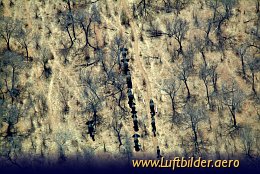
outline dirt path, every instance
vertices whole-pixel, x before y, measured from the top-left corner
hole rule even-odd
[[[5,6],[4,10],[3,14],[5,15],[3,16],[11,16],[10,5],[9,7],[9,2],[10,1],[6,0],[1,1],[4,3],[4,8]]]
[[[52,130],[55,131],[57,127],[57,123],[59,123],[60,122],[58,118],[57,117],[56,118],[57,114],[54,114],[54,109],[56,109],[52,106],[54,106],[54,100],[56,99],[53,99],[53,88],[55,88],[54,83],[56,76],[55,70],[53,69],[54,72],[52,76],[51,77],[50,83],[47,91],[48,91],[47,99],[48,107],[49,107],[48,111],[49,123],[51,127]]]
[[[136,69],[140,70],[142,78],[144,79],[146,83],[145,87],[145,91],[143,91],[143,96],[145,101],[146,113],[148,116],[150,124],[151,123],[150,107],[149,102],[153,97],[151,89],[151,86],[147,73],[144,68],[143,62],[140,57],[139,54],[139,45],[138,41],[139,41],[138,33],[136,29],[137,27],[135,22],[134,21],[134,20],[130,14],[127,4],[126,0],[123,0],[122,2],[121,0],[122,6],[128,17],[130,22],[130,26],[133,33],[134,40],[133,45],[134,57],[135,59],[133,67],[136,67]],[[157,138],[152,136],[153,146],[153,148],[156,148],[158,144],[158,142]],[[151,129],[151,124],[147,127]],[[139,84],[140,86],[143,84]],[[134,69],[133,69],[134,71],[136,70]]]
[[[143,66],[143,62],[140,59],[139,53],[139,49],[138,40],[139,40],[138,35],[136,29],[136,25],[133,21],[132,17],[128,14],[130,14],[125,0],[123,0],[122,3],[122,5],[127,14],[129,19],[130,19],[130,26],[133,33],[134,39],[133,47],[134,49],[134,55],[135,59],[134,63],[134,67],[138,67],[136,68],[141,71],[141,75],[144,79],[146,81],[146,85],[145,88],[146,92],[144,97],[146,102],[150,102],[148,101],[152,98],[151,87],[148,76]],[[146,107],[147,115],[150,115],[150,110],[149,105],[150,104],[146,103]]]

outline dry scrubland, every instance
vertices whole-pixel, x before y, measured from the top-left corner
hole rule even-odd
[[[34,0],[2,0],[0,6],[1,24],[0,89],[0,166],[9,166],[50,165],[59,162],[68,163],[72,160],[84,162],[96,159],[113,160],[125,162],[132,158],[156,158],[156,149],[159,145],[162,156],[171,157],[176,155],[187,156],[199,156],[213,158],[235,158],[239,157],[247,159],[253,164],[260,154],[260,121],[259,88],[260,52],[259,32],[260,22],[259,1],[233,0],[206,1],[202,0],[187,1],[183,0],[150,1],[104,0],[92,1],[63,0],[48,1]],[[126,78],[119,66],[117,59],[123,46],[128,48],[129,67],[131,74],[136,105],[141,149],[135,153],[133,137],[134,132],[132,119],[128,103]],[[152,98],[158,110],[155,117],[157,132],[154,138],[152,131],[149,102]],[[95,142],[89,136],[86,122],[96,117]],[[97,116],[93,116],[96,110]]]

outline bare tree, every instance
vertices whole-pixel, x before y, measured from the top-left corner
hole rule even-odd
[[[21,26],[22,26],[20,21],[12,19],[11,17],[1,17],[0,20],[0,37],[6,42],[6,46],[7,50],[11,50],[10,43],[11,37],[12,39],[21,28]]]
[[[150,37],[158,37],[162,36],[163,33],[161,29],[160,28],[160,24],[156,21],[150,20],[149,23],[149,28],[147,30],[148,34],[149,32]]]
[[[175,122],[177,114],[177,93],[180,87],[180,85],[177,80],[176,78],[169,78],[164,81],[163,89],[162,90],[170,97],[172,109],[172,121],[174,121]]]
[[[245,153],[248,157],[252,157],[251,153],[253,146],[254,141],[254,137],[253,130],[249,127],[248,126],[244,127],[242,130],[241,128],[241,133],[240,135],[242,140],[243,146]]]
[[[72,28],[74,40],[76,40],[75,24],[74,15],[74,14],[72,10],[70,0],[67,0],[68,10],[68,14],[67,12],[68,16],[68,21],[69,19],[71,26],[72,24]]]
[[[163,0],[164,6],[164,10],[165,8],[166,13],[170,13],[170,12],[174,11],[174,12],[177,16],[181,13],[179,12],[184,9],[189,3],[189,1],[187,0]]]
[[[65,153],[66,143],[73,138],[72,137],[72,136],[70,132],[65,132],[65,131],[63,132],[61,131],[57,133],[56,134],[54,138],[55,138],[54,140],[57,144],[58,145],[59,159],[61,162],[66,160],[66,157]]]
[[[70,40],[70,44],[69,48],[72,48],[73,44],[74,46],[75,36],[73,39],[73,35],[72,37],[70,30],[70,26],[73,25],[73,26],[75,25],[74,22],[74,17],[72,22],[72,18],[71,18],[72,16],[70,12],[62,12],[58,14],[58,24],[59,22],[62,30],[63,31],[65,30],[68,34]],[[74,36],[74,31],[73,34]]]
[[[14,127],[18,122],[19,117],[21,113],[20,114],[19,110],[16,105],[11,105],[11,106],[9,109],[6,105],[5,108],[3,108],[1,117],[2,121],[6,122],[8,125],[6,132],[5,138],[11,137],[15,135]]]
[[[256,11],[254,11],[258,14],[260,11],[260,1],[258,0],[256,0],[255,4],[256,6]]]
[[[91,24],[93,20],[94,19],[92,19],[94,15],[92,13],[92,15],[87,13],[87,12],[80,10],[82,11],[77,11],[76,18],[76,19],[80,26],[83,30],[85,35],[85,46],[89,46],[95,50],[98,48],[96,47],[95,47],[90,43],[89,38],[91,31],[90,33],[91,29]],[[87,23],[85,22],[88,21]]]
[[[250,57],[247,63],[249,69],[251,73],[251,77],[252,81],[251,79],[252,86],[252,90],[255,96],[257,96],[257,92],[255,86],[255,74],[260,71],[259,66],[260,68],[260,59],[255,57],[251,57],[251,59]]]
[[[247,44],[241,44],[236,50],[236,52],[238,55],[241,61],[241,66],[243,78],[246,78],[246,65],[245,60],[246,52],[248,47]]]
[[[68,102],[69,98],[69,94],[70,95],[68,90],[65,88],[61,88],[61,93],[60,91],[61,97],[61,102],[63,106],[62,107],[62,121],[66,121],[66,117],[65,116],[69,114],[70,108]]]
[[[182,19],[178,17],[179,18],[174,19],[174,21],[172,22],[167,22],[166,24],[166,28],[167,32],[166,32],[169,37],[174,37],[174,38],[178,43],[179,45],[178,54],[183,54],[183,48],[182,43],[185,38],[185,36],[189,28],[189,26],[188,22],[184,19]]]
[[[0,63],[1,67],[5,67],[5,69],[3,69],[3,74],[4,72],[5,76],[4,80],[6,89],[10,96],[12,100],[12,104],[16,98],[20,95],[21,89],[18,88],[18,83],[17,85],[18,77],[18,73],[24,66],[23,57],[16,53],[11,51],[5,51],[1,60],[0,59]],[[9,79],[8,81],[9,77],[11,80],[11,88],[9,84],[8,85]],[[10,70],[9,68],[11,68],[11,72]]]
[[[192,103],[188,102],[184,108],[184,121],[192,131],[193,135],[194,151],[194,155],[198,155],[199,151],[200,153],[199,142],[199,136],[198,132],[199,128],[199,123],[203,121],[206,117],[206,114],[202,108],[203,107],[195,106]]]
[[[194,61],[195,49],[192,43],[190,43],[185,52],[183,55],[183,61],[185,62],[186,66],[187,66],[191,69],[194,69]]]
[[[212,110],[212,107],[210,99],[209,89],[210,77],[211,69],[208,67],[204,65],[202,65],[200,69],[199,75],[200,79],[202,79],[204,83],[206,91],[208,105],[210,109],[211,108]]]
[[[26,56],[26,60],[29,61],[29,51],[28,51],[30,43],[32,42],[31,30],[29,29],[22,29],[18,32],[17,33],[17,37],[18,41],[22,47],[23,48],[25,49]]]
[[[59,50],[60,55],[64,58],[64,61],[63,61],[65,65],[69,62],[69,58],[68,60],[70,52],[71,49],[65,44],[63,40],[60,41],[62,46],[64,47],[60,49]]]
[[[200,38],[196,37],[195,40],[195,48],[201,53],[204,64],[204,66],[207,66],[207,62],[205,54],[205,50],[207,45],[206,46],[206,41]]]
[[[130,162],[130,158],[131,159],[133,154],[132,149],[132,148],[129,135],[127,134],[125,135],[125,139],[124,148],[125,148],[124,152],[127,156],[128,162]]]
[[[239,109],[240,109],[244,99],[242,90],[238,87],[238,85],[235,80],[231,80],[231,84],[227,82],[222,84],[222,92],[223,102],[228,108],[231,114],[233,122],[233,125],[236,129],[237,127],[236,114]]]
[[[113,40],[112,44],[111,45],[111,55],[113,58],[116,54],[117,59],[117,63],[119,67],[120,70],[121,68],[121,62],[120,57],[122,49],[121,51],[121,49],[125,46],[126,42],[126,41],[122,36],[116,35]]]
[[[187,99],[189,100],[191,96],[190,90],[188,84],[188,78],[189,78],[191,74],[191,70],[188,65],[184,62],[182,62],[182,63],[179,68],[180,68],[179,72],[179,76],[178,76],[181,81],[183,81],[187,90]]]
[[[153,8],[152,7],[152,1],[150,0],[142,0],[137,4],[133,4],[133,13],[136,14],[136,12],[139,16],[143,17],[147,17],[151,12]],[[136,16],[135,14],[134,16]]]
[[[50,60],[54,57],[53,56],[50,50],[46,47],[42,48],[41,47],[40,53],[39,57],[40,55],[39,62],[42,64],[43,68],[42,75],[40,76],[44,75],[47,79],[48,78],[51,76],[52,72],[52,70],[50,66],[48,65],[49,61]]]
[[[0,156],[6,158],[11,164],[12,165],[17,167],[20,168],[22,167],[17,160],[19,157],[20,152],[21,154],[22,148],[22,137],[18,136],[11,136],[13,137],[8,137],[6,141],[1,141],[0,143],[0,147],[3,147],[0,150]]]
[[[218,89],[217,85],[218,77],[217,68],[217,64],[214,64],[210,66],[210,72],[211,82],[214,90],[213,91],[214,93],[218,93]]]
[[[122,145],[123,145],[122,140],[122,136],[121,132],[122,130],[123,124],[120,120],[120,118],[119,118],[121,114],[123,114],[122,112],[120,115],[120,111],[118,111],[114,110],[113,114],[112,127],[115,132],[116,135],[119,143],[119,150]],[[121,117],[122,119],[122,116]]]

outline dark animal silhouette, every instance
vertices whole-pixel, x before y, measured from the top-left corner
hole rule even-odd
[[[154,116],[155,114],[154,103],[152,99],[150,101],[150,107],[151,115]]]
[[[133,125],[134,131],[138,132],[137,131],[139,130],[138,126],[138,122],[136,114],[135,117],[133,119],[134,127]]]
[[[139,140],[137,139],[141,136],[140,135],[136,133],[133,135],[134,141],[135,146],[134,144],[135,151],[140,151],[140,147],[141,147],[139,144]]]
[[[155,138],[156,134],[156,130],[155,119],[156,118],[152,117],[152,122],[151,123],[152,127],[152,131],[154,135]]]
[[[128,92],[128,97],[129,101],[133,101],[134,100],[134,96],[131,89],[128,89],[128,90],[127,94]]]
[[[131,109],[132,109],[131,113],[133,114],[132,116],[133,118],[133,115],[134,115],[137,114],[136,107],[134,106],[131,107],[130,105]]]
[[[125,75],[127,75],[127,72],[131,70],[129,70],[128,62],[126,61],[124,61],[123,66],[123,70]]]
[[[127,88],[133,89],[132,88],[132,82],[130,73],[129,72],[126,78],[127,84]]]
[[[160,153],[160,149],[158,145],[157,148],[157,158],[161,158],[162,157]]]
[[[127,48],[121,48],[120,51],[122,52],[122,56],[125,57],[126,57],[128,50]]]
[[[88,121],[87,123],[88,127],[88,134],[90,134],[90,138],[91,137],[93,141],[95,141],[94,134],[94,121],[90,120],[92,121]]]

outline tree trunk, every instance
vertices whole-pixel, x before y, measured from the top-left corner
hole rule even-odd
[[[172,109],[173,114],[172,112],[173,116],[174,118],[176,114],[175,100],[175,98],[173,97],[171,97]]]
[[[72,48],[72,47],[74,43],[70,33],[69,30],[68,26],[66,26],[66,30],[69,36],[71,43],[70,47],[68,48]]]
[[[245,57],[241,56],[241,64],[242,68],[243,78],[247,77],[246,76],[245,67],[244,58]]]
[[[28,51],[28,47],[25,43],[26,56],[27,61],[29,61],[29,55]]]
[[[72,22],[72,28],[74,40],[76,40],[75,26],[74,19],[71,8],[70,4],[70,0],[67,1],[67,2],[70,14],[70,15]]]
[[[184,81],[187,91],[187,99],[190,99],[190,91],[187,83],[187,79],[184,79]]]
[[[207,67],[206,57],[205,56],[204,51],[201,51],[202,56],[205,67]]]
[[[211,107],[210,99],[209,95],[209,91],[208,86],[205,80],[204,83],[206,89],[207,99],[209,107],[210,109]]]
[[[231,106],[233,108],[229,108],[231,107],[229,106],[228,106],[233,119],[233,125],[236,129],[237,125],[236,118],[236,114],[235,110],[233,106]]]
[[[192,124],[192,128],[194,136],[194,140],[195,152],[197,153],[199,150],[198,142],[198,138],[195,125],[194,124],[193,122]]]
[[[178,55],[181,54],[183,54],[183,50],[182,45],[180,40],[179,39],[177,40],[179,45]]]
[[[115,128],[116,134],[117,132],[117,136],[119,143],[119,149],[122,144],[123,146],[120,134],[120,131],[119,130]]]
[[[85,36],[85,46],[89,45],[88,44],[88,33],[86,29],[84,24],[83,23],[82,21],[80,24],[84,32]]]
[[[11,51],[10,44],[10,38],[8,38],[6,44],[7,42],[7,50]]]
[[[255,95],[256,97],[257,95],[257,93],[255,87],[255,75],[253,71],[252,74],[252,89]]]

